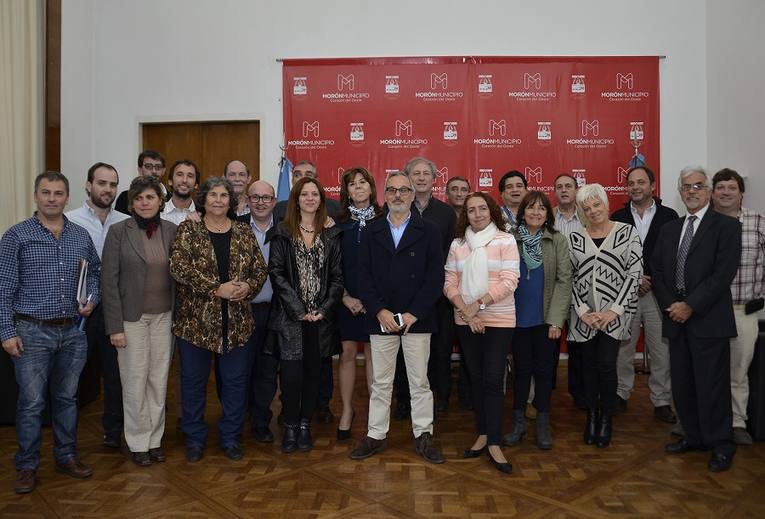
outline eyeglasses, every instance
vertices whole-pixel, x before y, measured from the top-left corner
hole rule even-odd
[[[386,187],[385,192],[386,194],[395,196],[396,192],[402,196],[406,196],[414,191],[409,187],[404,186],[404,187],[399,188],[391,187]]]
[[[253,195],[248,197],[251,202],[258,203],[262,203],[267,204],[274,200],[275,197],[271,195],[264,195],[260,196],[256,195]]]
[[[698,183],[690,184],[682,184],[681,187],[681,191],[686,192],[688,192],[692,190],[695,191],[699,191],[707,188],[706,184],[702,182],[696,182]]]
[[[155,171],[160,171],[166,168],[165,167],[165,166],[161,164],[143,163],[142,168],[147,170],[150,171],[154,170]]]

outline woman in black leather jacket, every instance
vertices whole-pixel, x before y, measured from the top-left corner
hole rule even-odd
[[[269,273],[274,291],[269,326],[273,333],[280,357],[280,382],[282,394],[285,431],[282,442],[282,452],[310,451],[313,445],[310,428],[311,417],[316,407],[322,358],[337,353],[339,342],[334,315],[343,293],[340,229],[323,227],[327,217],[324,191],[318,180],[306,177],[296,182],[291,191],[284,221],[277,226],[270,238]]]

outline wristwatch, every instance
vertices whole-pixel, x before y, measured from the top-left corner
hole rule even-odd
[[[481,311],[485,310],[487,306],[483,301],[483,300],[479,298],[475,301],[479,304],[479,311]]]

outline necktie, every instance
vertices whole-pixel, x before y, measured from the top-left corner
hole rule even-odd
[[[694,223],[697,218],[694,214],[693,215],[688,216],[688,223],[680,244],[677,255],[676,275],[675,279],[676,287],[679,293],[685,293],[685,280],[684,276],[686,260],[694,234]]]

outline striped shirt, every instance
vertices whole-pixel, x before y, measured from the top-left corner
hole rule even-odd
[[[0,340],[6,340],[16,336],[14,313],[25,314],[41,320],[73,318],[78,314],[77,287],[80,259],[89,261],[87,289],[93,303],[97,304],[100,298],[99,287],[101,264],[97,251],[87,231],[64,217],[64,226],[58,239],[34,216],[11,227],[0,240]]]
[[[485,327],[515,327],[516,321],[514,291],[518,283],[520,267],[518,248],[514,237],[507,233],[499,231],[486,248],[489,273],[488,292],[494,302],[478,314]],[[455,238],[451,244],[445,267],[445,278],[444,293],[449,300],[461,293],[461,280],[465,262],[471,251],[466,241],[460,238]],[[460,317],[455,308],[455,322],[459,325],[467,325]]]
[[[733,299],[733,304],[744,304],[753,299],[763,295],[763,282],[765,274],[765,217],[761,214],[742,207],[737,219],[742,223],[742,253],[739,268],[731,286],[731,291]]]

